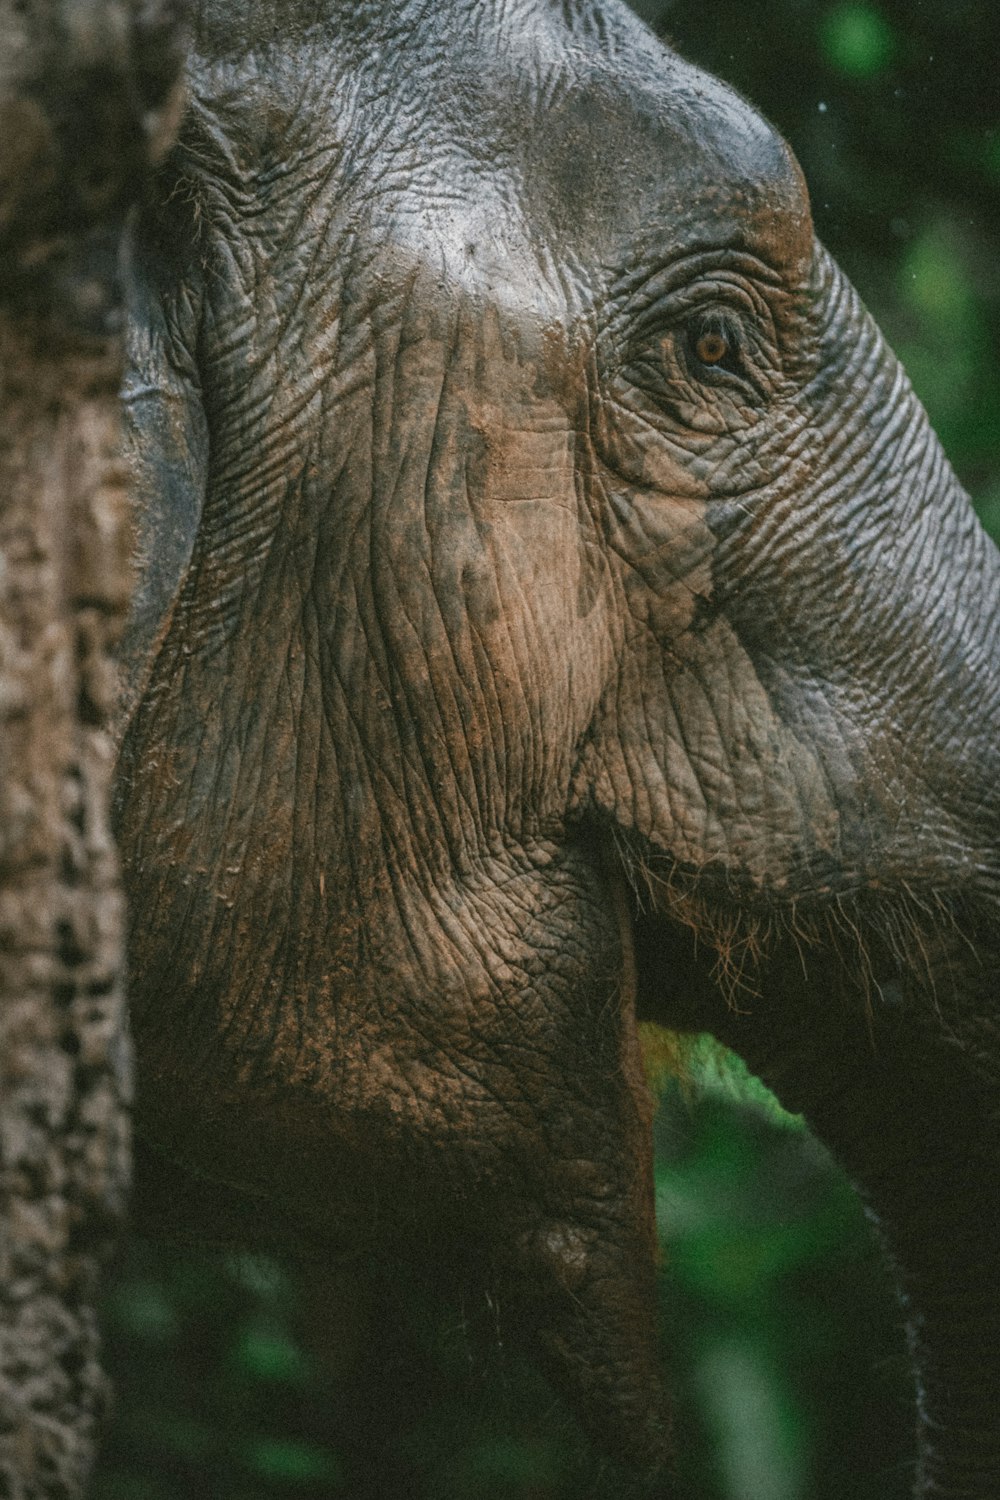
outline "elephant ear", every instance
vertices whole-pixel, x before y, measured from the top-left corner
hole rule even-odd
[[[129,259],[130,313],[128,324],[126,373],[123,387],[124,449],[131,476],[135,561],[135,588],[121,653],[122,673],[120,720],[124,723],[141,695],[189,565],[202,512],[207,480],[208,432],[196,356],[200,317],[199,279],[186,277],[175,261],[180,254],[191,259],[191,239],[185,249],[176,225],[166,234],[158,212],[156,224],[140,224]]]

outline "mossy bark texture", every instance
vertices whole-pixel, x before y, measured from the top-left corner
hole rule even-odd
[[[137,11],[115,0],[0,0],[0,1495],[7,1500],[78,1496],[84,1489],[106,1396],[94,1310],[99,1273],[121,1222],[128,1175],[129,1058],[121,968],[123,916],[116,857],[108,831],[109,731],[115,688],[113,652],[129,593],[127,484],[117,450],[121,312],[119,266],[128,211],[175,112],[180,15]]]

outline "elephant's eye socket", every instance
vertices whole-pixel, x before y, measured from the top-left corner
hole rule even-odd
[[[754,334],[734,311],[704,306],[671,320],[665,330],[661,325],[648,330],[640,328],[626,367],[629,384],[650,396],[658,408],[676,417],[683,425],[696,407],[699,412],[698,422],[704,424],[707,407],[721,400],[747,407],[764,396],[754,358]]]

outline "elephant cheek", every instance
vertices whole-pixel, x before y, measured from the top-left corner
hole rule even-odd
[[[625,665],[617,691],[581,760],[577,790],[638,838],[639,858],[655,877],[705,877],[742,901],[773,900],[806,876],[820,887],[847,863],[842,846],[842,806],[849,805],[858,771],[838,737],[800,736],[783,720],[756,668],[727,622],[716,618],[687,631],[668,654],[648,633]]]

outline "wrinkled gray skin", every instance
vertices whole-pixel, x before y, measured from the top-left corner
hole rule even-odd
[[[786,146],[746,103],[666,50],[614,0],[369,4],[332,0],[206,0],[198,21],[187,118],[138,244],[129,409],[142,482],[140,595],[128,645],[118,819],[130,895],[140,1129],[203,1208],[247,1201],[249,1219],[349,1264],[422,1258],[429,1277],[472,1276],[570,1397],[592,1438],[654,1495],[670,1492],[668,1447],[653,1332],[650,1113],[635,1042],[636,1009],[680,1030],[709,1030],[740,1051],[843,1161],[869,1203],[900,1277],[919,1388],[919,1496],[1000,1495],[1000,1120],[996,997],[1000,708],[997,563],[895,359],[813,234],[804,182]]]

